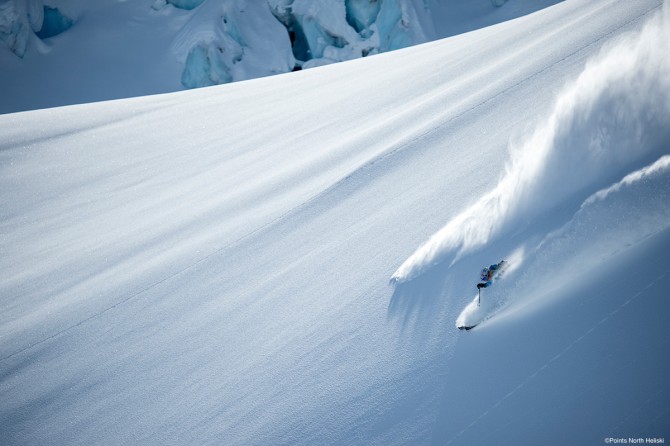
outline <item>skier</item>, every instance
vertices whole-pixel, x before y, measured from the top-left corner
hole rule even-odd
[[[481,278],[482,282],[478,283],[477,286],[478,289],[485,288],[489,287],[493,282],[494,277],[497,272],[501,272],[506,263],[503,259],[498,264],[494,264],[489,267],[482,270]]]
[[[493,264],[488,267],[483,269],[481,274],[481,278],[482,282],[478,283],[477,288],[479,292],[478,305],[479,306],[481,299],[481,289],[486,288],[492,285],[495,276],[501,273],[506,265],[506,261],[502,260],[497,264]]]

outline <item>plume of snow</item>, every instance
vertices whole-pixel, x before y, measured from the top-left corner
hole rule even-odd
[[[499,184],[469,208],[449,222],[411,255],[392,276],[393,283],[410,280],[437,263],[456,260],[504,235],[513,228],[532,221],[542,214],[570,200],[578,205],[588,196],[619,179],[627,173],[640,168],[668,151],[670,136],[670,7],[667,3],[638,31],[628,33],[605,45],[597,56],[587,63],[582,73],[559,94],[548,117],[517,146],[510,145],[511,159]]]

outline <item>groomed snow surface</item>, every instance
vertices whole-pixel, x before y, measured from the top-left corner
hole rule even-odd
[[[269,78],[172,94],[3,115],[0,123],[0,444],[463,444],[604,444],[607,438],[670,438],[670,338],[668,330],[670,263],[670,7],[657,0],[569,0],[530,15],[448,39],[377,56]],[[502,279],[482,292],[482,307],[472,307],[480,268],[505,258],[511,262]],[[455,328],[464,318],[480,324],[468,333]]]

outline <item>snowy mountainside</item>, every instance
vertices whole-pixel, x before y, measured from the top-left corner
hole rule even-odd
[[[311,70],[177,93],[3,115],[0,119],[0,396],[0,436],[5,444],[520,444],[594,444],[615,436],[668,437],[668,328],[668,166],[667,5],[655,0],[625,2],[569,0],[528,16],[444,40]],[[492,316],[467,334],[454,327],[473,297],[479,269],[504,256],[517,265],[482,297]],[[468,233],[444,232],[455,219],[481,219],[480,209],[493,206],[490,224],[464,226]]]
[[[514,0],[495,7],[490,0],[471,1],[466,8],[456,1],[392,0],[379,1],[363,0],[316,1],[310,0],[146,0],[131,2],[115,0],[4,0],[0,5],[0,59],[3,69],[0,73],[0,113],[175,91],[190,88],[208,86],[278,74],[381,53],[433,40],[521,16],[552,4],[558,0]]]
[[[638,35],[626,34],[619,39],[618,45],[610,41],[599,57],[591,61],[575,82],[558,95],[552,114],[524,141],[512,149],[515,155],[498,187],[450,223],[417,251],[394,275],[396,281],[411,279],[429,265],[444,259],[454,262],[465,254],[490,243],[491,239],[519,227],[519,220],[527,220],[536,213],[541,215],[569,199],[574,200],[610,184],[623,174],[641,167],[665,153],[670,139],[670,77],[670,62],[666,56],[670,51],[670,35],[660,15]],[[659,92],[650,96],[649,91]]]
[[[579,209],[573,218],[581,218],[610,191],[629,188],[641,179],[651,182],[649,171],[664,171],[668,160],[658,157],[668,152],[670,141],[670,69],[670,28],[667,17],[659,15],[649,22],[642,32],[625,34],[618,39],[611,40],[598,57],[591,60],[576,81],[559,94],[551,114],[543,124],[512,149],[514,156],[498,186],[440,230],[400,267],[392,279],[396,282],[412,279],[434,264],[446,262],[452,264],[484,247],[490,250],[497,240],[505,240],[525,230],[528,234],[512,255],[512,268],[517,269],[523,261],[523,253],[531,248],[527,242],[539,237],[538,250],[543,251],[547,245],[556,245],[555,234],[548,234]],[[667,221],[667,203],[654,201],[664,189],[661,183],[641,196],[636,206],[629,202],[612,214],[619,215],[615,223],[599,223],[597,232],[580,235],[580,243],[567,250],[568,242],[557,243],[567,252],[582,253],[579,268],[583,272],[619,250],[664,229]],[[550,276],[545,282],[555,280],[563,262],[572,262],[567,254],[561,259],[553,258],[545,252],[539,258],[553,266],[535,272],[534,277]],[[615,228],[635,226],[634,233],[639,240],[631,240]],[[601,252],[592,245],[604,240],[609,251]],[[635,207],[641,207],[641,216],[626,219]],[[473,303],[466,311],[474,314],[483,312]],[[471,321],[464,315],[460,319],[460,325],[473,325]],[[627,172],[633,172],[614,186],[609,186]],[[602,209],[597,214],[603,217],[608,212]],[[576,240],[576,234],[570,234],[569,240]],[[549,221],[545,217],[549,212],[553,216]],[[645,203],[643,196],[653,201]],[[643,167],[655,161],[653,166]]]

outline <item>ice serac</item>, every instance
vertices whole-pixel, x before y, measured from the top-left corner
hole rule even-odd
[[[380,10],[381,2],[368,0],[345,0],[346,16],[347,21],[358,33],[369,34],[369,27],[375,22]]]
[[[181,83],[188,88],[214,85],[291,71],[297,68],[310,68],[406,47],[433,39],[434,35],[428,5],[420,1],[407,2],[396,0],[377,1],[367,0],[351,0],[335,2],[323,0],[269,0],[265,2],[251,2],[244,0],[222,3],[210,1],[197,5],[189,3],[195,10],[187,25],[182,29],[175,43],[179,59],[185,63]]]
[[[199,6],[203,3],[204,0],[167,0],[167,2],[175,7],[182,9],[189,10],[191,10]]]
[[[346,21],[346,9],[343,2],[296,0],[292,5],[293,25],[296,35],[297,57],[302,57],[303,68],[307,68],[359,57],[370,52],[376,44],[370,40],[362,38]]]
[[[39,32],[42,27],[44,18],[44,7],[41,0],[5,0],[0,3],[0,39],[13,53],[22,58],[26,52],[34,32]]]
[[[295,35],[293,49],[297,59],[303,62],[303,68],[308,68],[402,48],[425,42],[435,36],[430,22],[428,5],[418,1],[408,2],[393,0],[380,1],[372,0],[349,0],[342,2],[295,0],[291,5],[291,15],[289,19],[289,27]]]
[[[435,33],[428,15],[429,9],[427,4],[419,1],[408,2],[399,0],[389,0],[382,3],[378,18],[374,25],[379,35],[379,51],[382,52],[395,50],[432,40]]]
[[[73,24],[73,20],[62,13],[58,8],[43,4],[42,0],[5,0],[0,2],[0,41],[18,57],[23,58],[35,36],[40,39],[45,39],[56,36],[70,28]]]
[[[205,2],[194,10],[186,25],[182,28],[174,42],[173,47],[179,60],[185,62],[181,82],[186,88],[193,88],[207,86],[260,77],[291,71],[295,64],[287,31],[277,19],[273,16],[267,3],[242,0],[236,0],[229,2]]]
[[[53,37],[71,28],[73,24],[73,20],[66,16],[57,8],[48,6],[44,6],[43,19],[41,28],[36,33],[37,37],[44,39]]]

